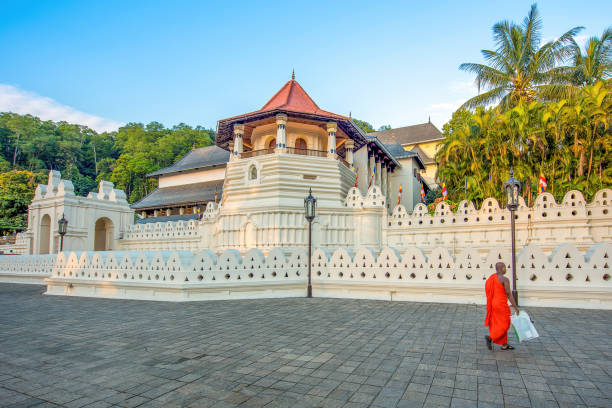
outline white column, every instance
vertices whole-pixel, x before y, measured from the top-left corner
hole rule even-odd
[[[375,165],[374,152],[370,151],[368,153],[368,170],[366,182],[367,182],[366,186],[369,186],[370,180],[372,176],[372,173],[375,167]],[[375,180],[376,179],[372,180],[372,185],[375,185]]]
[[[236,155],[234,153],[234,142],[232,139],[230,142],[229,140],[228,146],[230,153],[230,161],[234,160],[236,157]]]
[[[336,138],[337,124],[334,122],[330,122],[328,123],[327,124],[328,140],[327,147],[328,145],[327,152],[327,157],[330,158],[335,158],[336,156]]]
[[[354,160],[353,150],[354,148],[354,141],[349,139],[350,140],[347,140],[345,144],[346,152],[346,160],[349,164],[351,168],[353,168]]]
[[[277,114],[276,117],[277,128],[276,147],[275,152],[279,153],[286,151],[286,133],[287,115],[283,114]]]
[[[381,163],[381,187],[382,193],[388,200],[387,188],[386,169],[386,164],[383,160]]]
[[[375,179],[376,177],[375,184],[380,187],[381,187],[381,175],[382,169],[380,157],[379,158],[378,153],[375,158],[376,168],[376,174]]]
[[[389,179],[390,165],[388,162],[385,167],[384,176],[385,174],[385,192],[387,200],[387,204],[388,202],[391,209],[393,205],[390,199],[392,197],[393,193],[391,190],[390,182]]]
[[[234,145],[233,154],[238,158],[240,158],[241,154],[243,151],[243,143],[244,125],[242,124],[237,124],[235,125],[234,126]]]

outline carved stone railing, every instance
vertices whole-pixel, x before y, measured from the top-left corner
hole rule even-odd
[[[188,251],[132,251],[76,252],[36,256],[0,256],[0,282],[38,283],[46,276],[47,294],[163,300],[171,301],[298,296],[306,295],[307,267],[306,251],[299,249],[287,254],[286,250],[275,248],[266,257],[259,249],[251,249],[243,256],[236,250],[227,250],[218,256],[206,249],[195,253]],[[484,300],[484,281],[493,273],[496,262],[506,263],[510,277],[510,252],[504,247],[493,247],[485,255],[471,247],[454,255],[446,248],[436,248],[427,254],[420,248],[412,247],[401,251],[394,248],[385,248],[378,253],[368,248],[361,248],[355,252],[342,247],[331,254],[320,248],[314,251],[312,257],[312,277],[315,297],[328,297],[483,304]],[[598,243],[582,253],[572,244],[559,245],[548,256],[535,244],[522,249],[517,257],[517,282],[520,305],[612,309],[612,243]]]

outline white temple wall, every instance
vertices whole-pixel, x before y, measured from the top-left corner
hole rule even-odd
[[[164,175],[159,177],[159,188],[190,184],[200,183],[210,181],[222,181],[225,176],[225,166],[218,168],[214,168],[173,175]]]
[[[454,255],[466,248],[471,248],[485,254],[493,245],[510,249],[510,213],[494,199],[486,199],[478,210],[471,203],[461,201],[456,212],[451,212],[446,202],[439,203],[434,214],[428,215],[426,205],[418,204],[412,214],[408,214],[403,206],[395,206],[389,217],[383,212],[386,202],[378,187],[373,187],[364,198],[357,189],[351,188],[342,207],[333,210],[319,208],[313,224],[313,244],[333,251],[341,246],[357,251],[361,246],[378,250],[386,245],[401,249],[418,246],[428,254],[435,247],[445,247]],[[265,252],[279,245],[289,249],[307,245],[307,225],[302,205],[272,210],[257,208],[226,213],[212,202],[206,210],[202,221],[178,222],[136,225],[128,229],[120,243],[123,249],[187,249],[195,251],[205,247],[217,253],[228,248],[238,249],[243,253],[256,245]],[[533,208],[527,208],[522,201],[516,215],[516,242],[518,250],[530,244],[536,244],[547,254],[562,243],[572,243],[582,251],[599,242],[612,242],[611,189],[605,189],[597,193],[592,203],[587,204],[578,191],[569,192],[561,203],[557,204],[549,193],[539,195]]]
[[[289,251],[283,248],[274,248],[266,255],[258,249],[252,249],[242,255],[236,249],[228,249],[217,255],[211,251],[140,251],[64,252],[57,255],[25,255],[0,257],[0,282],[47,283],[46,294],[59,295],[176,301],[288,297],[302,297],[306,295],[308,266],[306,249],[302,248]],[[485,254],[468,247],[453,255],[447,248],[433,248],[428,256],[420,247],[410,247],[402,251],[388,246],[379,251],[363,247],[356,252],[344,247],[331,252],[319,247],[313,251],[312,262],[313,296],[320,297],[375,299],[379,300],[485,304],[484,282],[493,273],[495,262],[504,262],[510,271],[510,253],[506,248],[492,246]],[[581,252],[573,244],[561,244],[547,256],[536,244],[528,245],[517,254],[517,285],[520,306],[540,306],[612,309],[612,243],[598,243]]]
[[[61,179],[61,174],[57,171],[50,171],[47,185],[38,185],[28,211],[28,229],[17,237],[19,248],[22,253],[42,254],[49,253],[57,253],[60,248],[60,237],[58,233],[58,221],[64,216],[69,222],[63,245],[65,250],[94,250],[95,248],[107,250],[117,249],[119,245],[118,241],[122,232],[128,228],[133,222],[133,211],[129,206],[123,191],[115,189],[112,183],[105,181],[100,182],[98,192],[92,192],[86,197],[75,196],[71,181]],[[96,235],[96,223],[99,227]]]

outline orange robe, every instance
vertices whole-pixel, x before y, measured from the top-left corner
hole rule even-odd
[[[487,299],[487,311],[484,325],[489,327],[489,336],[493,342],[500,345],[507,344],[507,333],[511,323],[510,316],[510,309],[508,305],[508,301],[504,286],[499,280],[496,272],[487,279],[485,286],[485,291]]]

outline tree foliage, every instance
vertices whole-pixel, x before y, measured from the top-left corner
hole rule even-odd
[[[152,122],[147,125],[130,123],[113,132],[98,133],[88,127],[61,122],[43,121],[34,116],[0,112],[0,177],[7,183],[15,183],[11,191],[22,191],[27,203],[31,200],[37,183],[45,180],[49,170],[61,170],[63,178],[71,180],[78,195],[85,195],[96,188],[99,181],[103,179],[113,181],[117,187],[125,190],[130,202],[137,201],[156,187],[156,180],[146,180],[145,175],[150,172],[170,165],[191,149],[212,144],[215,133],[211,130],[180,124],[168,129],[158,122]],[[23,229],[27,207],[20,204],[16,198],[3,200],[0,210],[1,230]],[[27,171],[28,177],[24,176],[22,171]]]
[[[373,126],[369,123],[368,122],[352,118],[352,121],[360,128],[366,133],[371,133],[376,131]]]
[[[584,27],[574,27],[557,38],[542,45],[541,40],[542,21],[534,4],[521,25],[506,20],[496,23],[493,27],[493,36],[496,46],[495,50],[481,50],[487,64],[473,63],[465,63],[460,65],[459,69],[476,74],[476,83],[480,92],[481,88],[487,91],[470,99],[464,103],[463,108],[474,108],[478,106],[485,106],[498,102],[502,108],[509,109],[520,103],[527,103],[537,100],[557,100],[575,94],[575,88],[567,74],[567,68],[558,66],[569,59],[575,51],[574,36],[581,31]]]
[[[24,229],[27,225],[27,209],[33,196],[37,184],[43,182],[45,178],[43,174],[37,174],[27,170],[14,170],[0,173],[0,233],[4,234],[12,231]]]
[[[457,201],[462,198],[480,201],[489,196],[501,199],[503,182],[509,177],[509,168],[514,167],[515,175],[523,184],[523,196],[530,206],[537,191],[540,173],[546,177],[549,191],[559,200],[569,189],[579,189],[589,200],[598,189],[612,185],[612,135],[610,126],[612,117],[612,98],[610,84],[600,81],[592,85],[584,86],[575,97],[554,102],[538,101],[526,102],[520,101],[513,109],[505,110],[500,107],[486,109],[481,107],[472,112],[460,109],[443,128],[445,139],[435,157],[439,165],[438,178],[445,178],[450,197]]]

